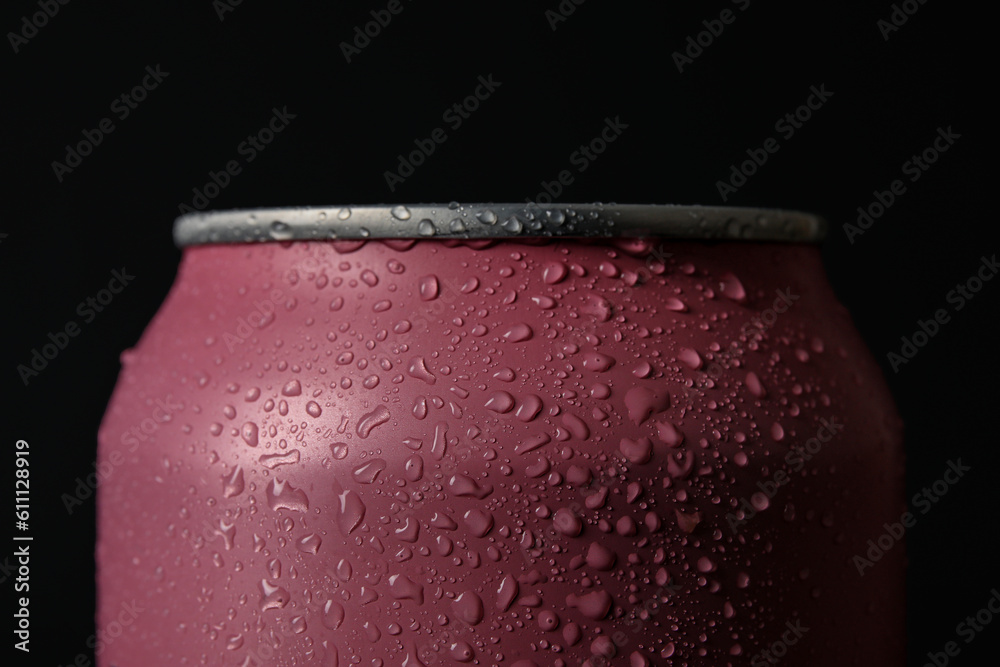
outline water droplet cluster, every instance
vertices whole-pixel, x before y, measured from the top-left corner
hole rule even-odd
[[[868,367],[839,314],[828,315],[813,283],[781,284],[763,249],[738,262],[696,244],[673,244],[670,253],[648,241],[511,243],[398,240],[295,243],[189,248],[179,281],[161,318],[130,356],[102,433],[102,457],[118,451],[125,461],[103,485],[99,512],[102,613],[111,617],[116,601],[134,599],[151,610],[135,622],[139,631],[109,647],[119,664],[225,664],[416,665],[738,665],[779,638],[786,620],[815,618],[820,605],[857,585],[844,562],[890,512],[899,424],[877,412],[887,401],[882,387],[865,385]],[[117,438],[167,394],[184,406],[147,441],[130,451]],[[807,462],[792,456],[814,438],[825,420],[848,425]],[[793,662],[820,665],[832,649],[821,640],[836,633],[818,628]],[[463,226],[507,224],[482,212]],[[876,604],[870,617],[895,611],[891,601]],[[779,314],[780,289],[797,296]],[[789,480],[767,494],[778,470]],[[410,211],[398,206],[392,215],[406,221]]]

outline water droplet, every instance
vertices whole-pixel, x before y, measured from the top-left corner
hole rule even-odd
[[[612,357],[601,353],[593,352],[589,352],[583,355],[583,369],[599,372],[603,372],[609,370],[614,364],[616,360]]]
[[[703,365],[703,360],[698,352],[690,348],[681,348],[677,355],[679,360],[691,369],[696,370],[700,369]]]
[[[222,537],[224,542],[224,546],[227,551],[233,548],[235,539],[236,531],[234,523],[229,523],[222,519],[220,519],[218,523],[218,527],[214,529],[214,533]]]
[[[623,438],[620,443],[620,450],[627,460],[634,464],[644,464],[649,462],[652,457],[652,443],[648,437],[642,437],[637,440],[632,440],[628,438]]]
[[[771,435],[774,440],[779,442],[783,440],[785,436],[785,431],[781,424],[776,422],[772,424],[770,431]]]
[[[610,610],[613,603],[613,599],[607,591],[601,590],[597,590],[578,596],[573,594],[567,595],[566,602],[569,607],[578,609],[585,616],[593,620],[600,620],[604,618]]]
[[[701,512],[694,512],[690,513],[684,512],[675,508],[675,512],[678,525],[682,531],[688,534],[692,534],[702,520],[702,516]]]
[[[410,376],[422,380],[431,385],[435,384],[436,380],[436,376],[429,371],[424,357],[417,357],[412,359],[408,367],[407,371]]]
[[[758,398],[766,396],[766,390],[756,373],[750,371],[746,377],[746,384],[749,391]]]
[[[222,479],[223,483],[223,496],[227,498],[233,497],[242,493],[245,487],[244,474],[241,466],[237,465],[229,475],[224,475]]]
[[[568,274],[568,269],[564,263],[560,262],[550,262],[545,265],[543,271],[543,281],[548,284],[556,284],[564,280]]]
[[[458,525],[452,518],[445,514],[436,511],[432,516],[430,523],[433,527],[445,530],[453,531],[457,529]]]
[[[505,575],[500,582],[497,592],[497,607],[502,613],[508,610],[519,593],[519,586],[517,581],[512,575]]]
[[[560,618],[554,611],[548,610],[544,610],[538,614],[538,625],[543,631],[548,632],[556,630],[559,626],[560,622]]]
[[[734,274],[726,272],[720,276],[720,286],[719,291],[727,298],[738,303],[745,303],[747,299],[746,291],[738,278]]]
[[[573,646],[579,643],[582,638],[582,630],[579,625],[574,622],[570,622],[563,628],[563,637],[568,646]]]
[[[407,207],[402,205],[397,205],[391,209],[391,215],[396,219],[401,221],[405,221],[411,218],[411,213]]]
[[[553,516],[553,526],[558,532],[571,537],[576,537],[582,532],[583,526],[581,519],[569,508],[559,508]]]
[[[389,421],[391,416],[388,409],[384,406],[380,405],[371,412],[364,415],[359,421],[356,429],[358,434],[362,438],[367,438],[375,428]]]
[[[652,415],[666,410],[670,404],[669,394],[664,390],[660,394],[647,387],[634,387],[627,392],[624,399],[630,419],[637,425],[641,425]]]
[[[387,464],[384,459],[379,458],[370,460],[355,467],[352,472],[352,477],[356,482],[364,484],[371,484],[376,480],[380,472],[386,468]]]
[[[296,379],[294,379],[285,384],[281,391],[282,395],[289,397],[299,396],[302,392],[301,383]]]
[[[340,603],[333,600],[328,600],[325,604],[323,611],[322,622],[325,627],[331,630],[337,630],[341,625],[346,615],[344,607]]]
[[[460,663],[466,663],[472,661],[475,656],[475,652],[471,645],[464,641],[460,640],[452,644],[449,648],[449,654],[451,658]]]
[[[492,530],[494,521],[491,513],[478,509],[470,509],[465,514],[463,518],[473,535],[477,537],[484,537]]]
[[[338,502],[336,506],[336,518],[339,528],[344,536],[348,536],[362,521],[365,515],[367,509],[360,495],[353,491],[348,489],[339,493],[337,497]]]
[[[522,422],[529,422],[535,419],[542,409],[543,405],[541,398],[536,395],[530,394],[522,399],[515,413],[515,417]]]
[[[658,421],[656,424],[658,438],[670,447],[678,447],[684,442],[684,434],[675,427],[672,423],[664,421]]]
[[[284,454],[261,455],[258,460],[261,464],[270,469],[274,469],[280,466],[295,464],[300,461],[300,453],[298,449],[294,449]]]
[[[610,661],[617,653],[617,648],[611,638],[606,635],[600,635],[591,642],[590,649],[592,654],[605,662]]]
[[[586,441],[590,436],[590,430],[586,423],[579,417],[570,413],[563,413],[561,420],[563,425],[572,437],[577,439]]]
[[[416,542],[419,536],[420,526],[419,522],[416,517],[412,515],[408,515],[403,518],[403,525],[396,529],[394,533],[397,538],[405,542],[412,543]]]
[[[586,564],[598,570],[607,571],[613,568],[616,561],[616,554],[605,546],[597,542],[592,542],[589,547],[586,556]]]
[[[525,341],[531,339],[533,336],[533,332],[531,327],[523,322],[512,326],[501,336],[509,342],[515,343]]]
[[[423,605],[424,593],[423,586],[415,582],[404,574],[396,574],[389,577],[388,581],[390,594],[396,599],[408,599],[414,601],[419,605]]]
[[[455,495],[461,497],[472,497],[481,500],[490,495],[493,491],[493,486],[489,484],[481,485],[469,476],[462,474],[456,474],[449,479],[448,486],[450,492]]]
[[[310,533],[297,540],[296,544],[296,548],[301,552],[309,554],[316,554],[318,551],[322,541],[318,535],[314,533]]]
[[[272,239],[282,241],[291,240],[293,237],[293,231],[291,226],[284,222],[276,220],[271,223],[269,230],[269,234]]]
[[[248,422],[241,427],[241,436],[248,446],[255,447],[258,445],[258,427],[256,423]]]
[[[268,486],[266,491],[267,501],[272,510],[276,511],[285,509],[293,511],[304,512],[308,510],[308,498],[302,489],[297,489],[287,482],[281,482],[275,477]]]
[[[423,460],[419,455],[414,454],[405,461],[404,468],[404,474],[407,479],[412,482],[418,481],[422,478],[424,465]]]
[[[484,619],[484,607],[482,599],[475,593],[471,591],[464,591],[452,602],[452,608],[456,616],[461,620],[471,625],[477,625]]]
[[[419,396],[415,398],[411,412],[415,418],[421,420],[425,419],[428,413],[428,407],[426,398],[422,396]]]
[[[422,301],[431,301],[435,299],[439,296],[439,278],[432,274],[421,277],[418,281],[418,293]]]
[[[290,600],[290,595],[287,590],[262,578],[260,585],[261,594],[260,605],[260,611],[264,612],[270,609],[280,609],[285,607]]]
[[[513,396],[509,393],[505,391],[494,391],[485,404],[486,408],[494,412],[501,413],[506,413],[513,409],[515,402]]]
[[[667,297],[664,301],[664,307],[668,310],[675,312],[685,312],[688,310],[687,305],[677,298],[675,297]]]

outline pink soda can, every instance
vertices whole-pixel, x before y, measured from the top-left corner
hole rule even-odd
[[[135,612],[97,656],[102,667],[210,665],[412,667],[464,664],[503,667],[629,666],[902,665],[904,658],[904,547],[898,543],[864,567],[870,539],[898,520],[904,508],[902,428],[881,372],[827,281],[817,246],[825,225],[815,216],[790,211],[649,205],[451,205],[278,208],[190,214],[174,223],[183,258],[173,290],[134,348],[123,353],[121,374],[99,433],[99,467],[111,470],[98,489],[98,627],[109,627],[126,604]]]

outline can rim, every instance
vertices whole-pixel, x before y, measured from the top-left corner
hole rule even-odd
[[[207,244],[273,242],[304,240],[350,240],[390,238],[437,239],[596,238],[633,238],[652,237],[682,240],[759,241],[817,243],[825,237],[826,223],[820,216],[792,210],[684,205],[592,203],[571,204],[457,203],[442,204],[417,204],[251,208],[187,213],[175,219],[173,234],[177,247]]]

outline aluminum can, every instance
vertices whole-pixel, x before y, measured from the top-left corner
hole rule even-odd
[[[903,454],[900,422],[879,369],[828,284],[817,247],[824,223],[813,215],[775,210],[633,205],[450,205],[259,209],[187,215],[175,223],[175,239],[185,250],[175,286],[136,346],[122,355],[122,371],[99,434],[97,627],[119,631],[99,646],[98,665],[202,665],[557,665],[903,665],[904,656]]]

